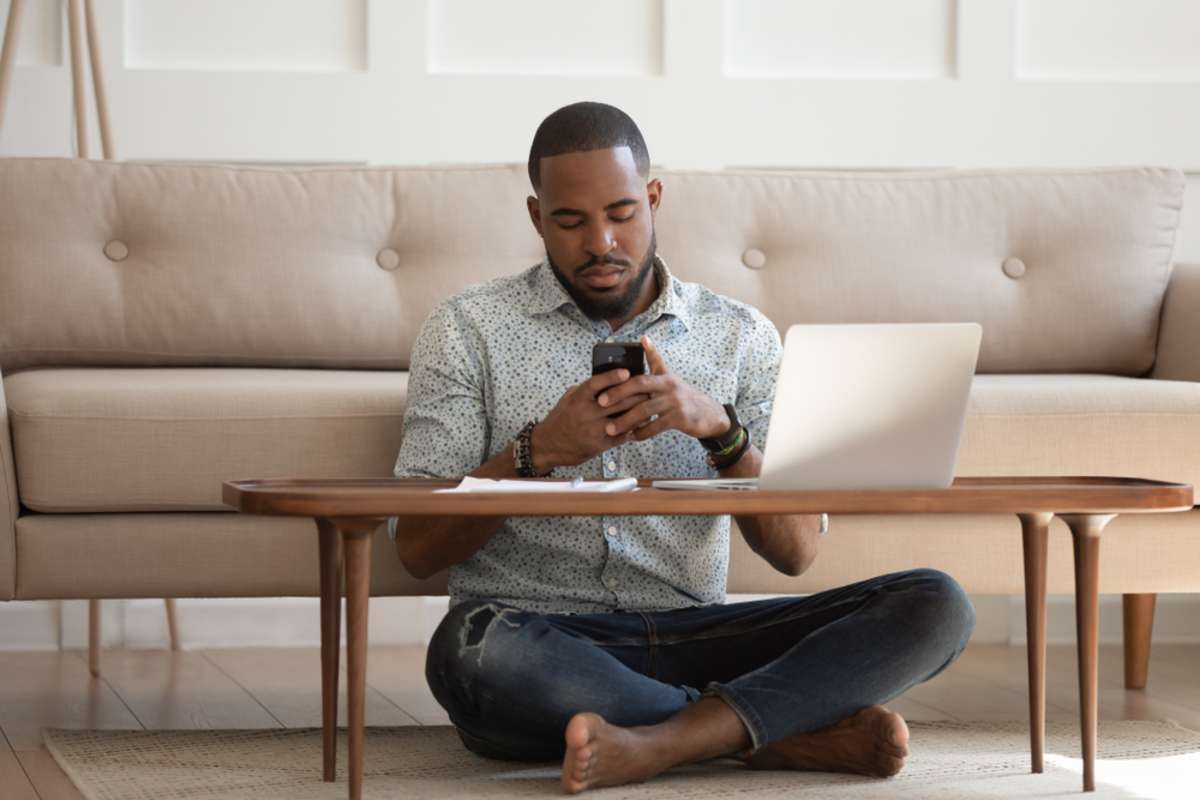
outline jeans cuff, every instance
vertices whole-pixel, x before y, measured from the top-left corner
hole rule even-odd
[[[736,755],[743,757],[754,755],[769,743],[765,727],[756,712],[737,695],[730,687],[713,682],[708,684],[701,693],[702,696],[713,696],[718,697],[726,703],[739,717],[749,733],[751,740],[751,748]]]

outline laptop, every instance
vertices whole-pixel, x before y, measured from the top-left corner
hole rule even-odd
[[[823,490],[948,488],[953,481],[968,400],[982,336],[982,327],[975,323],[791,325],[787,333],[759,478],[653,481],[653,486],[660,489]]]

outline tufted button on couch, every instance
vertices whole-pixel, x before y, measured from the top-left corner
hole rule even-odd
[[[469,284],[523,269],[544,255],[525,213],[525,167],[310,169],[231,168],[47,159],[0,159],[0,599],[314,595],[318,593],[316,539],[307,520],[242,516],[221,506],[220,482],[240,477],[390,476],[400,441],[410,346],[433,304]],[[793,323],[976,320],[985,330],[958,469],[960,475],[1123,475],[1200,484],[1200,265],[1171,264],[1184,187],[1180,173],[1159,168],[1080,171],[886,173],[661,173],[666,193],[657,221],[659,248],[678,276],[756,305],[782,329]],[[1022,586],[1019,525],[1015,517],[965,516],[839,516],[813,569],[796,579],[774,572],[735,536],[727,584],[733,593],[809,592],[897,569],[926,565],[948,571],[973,593],[1020,593]],[[1119,517],[1105,532],[1100,591],[1133,595],[1200,591],[1200,513]],[[422,581],[407,575],[380,531],[371,590],[379,596],[444,593],[445,575]],[[1062,527],[1051,538],[1049,590],[1072,591],[1068,535]]]

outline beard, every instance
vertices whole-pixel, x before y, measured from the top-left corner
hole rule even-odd
[[[564,271],[553,259],[547,249],[547,259],[556,278],[575,303],[588,318],[595,320],[606,320],[623,319],[635,306],[648,278],[653,272],[653,266],[656,254],[656,236],[652,233],[650,245],[627,289],[619,295],[611,297],[597,297],[588,290],[577,286],[568,279]],[[573,273],[577,275],[586,269],[605,264],[630,267],[629,261],[608,256],[592,258],[584,264],[574,268]]]

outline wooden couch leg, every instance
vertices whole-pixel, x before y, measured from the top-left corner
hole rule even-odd
[[[176,617],[176,609],[175,598],[164,598],[165,610],[169,636],[169,646],[171,651],[179,651],[180,647]]]
[[[100,599],[89,599],[89,640],[88,657],[89,671],[93,677],[98,677],[100,672],[99,661],[99,654],[101,634]]]
[[[1123,594],[1123,623],[1125,688],[1130,689],[1144,689],[1147,681],[1154,613],[1157,595],[1153,593],[1146,594]]]

